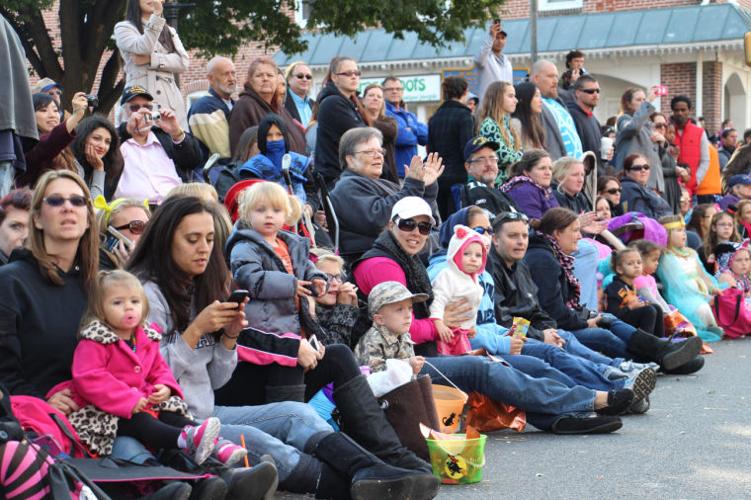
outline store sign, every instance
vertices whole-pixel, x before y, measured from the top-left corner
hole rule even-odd
[[[404,88],[403,98],[405,102],[428,102],[441,100],[441,79],[440,75],[423,75],[419,76],[398,76]],[[381,84],[384,77],[379,78],[362,78],[358,89],[359,95],[362,95],[364,88],[373,83]]]

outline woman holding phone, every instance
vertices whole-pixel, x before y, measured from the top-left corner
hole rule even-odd
[[[150,217],[150,211],[147,204],[142,201],[128,198],[119,198],[108,204],[102,195],[94,199],[94,207],[98,210],[97,217],[97,225],[101,243],[99,255],[100,259],[99,264],[100,270],[110,270],[123,268],[131,253],[141,236]]]

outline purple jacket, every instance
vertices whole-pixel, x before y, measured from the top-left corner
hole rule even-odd
[[[540,219],[545,212],[551,208],[558,207],[559,204],[552,192],[546,193],[538,187],[529,182],[517,183],[507,193],[514,201],[517,205],[520,211],[524,213],[531,219]]]
[[[718,203],[722,211],[726,211],[730,205],[736,205],[740,200],[740,198],[732,194],[728,194],[720,199]]]

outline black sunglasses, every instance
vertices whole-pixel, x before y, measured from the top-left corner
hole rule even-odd
[[[620,188],[609,188],[611,189],[607,189],[603,192],[605,192],[611,195],[614,195],[622,192],[622,189]]]
[[[113,227],[117,230],[120,231],[127,229],[132,233],[137,235],[142,234],[146,226],[146,222],[139,220],[133,220],[129,222],[120,226]]]
[[[433,225],[429,222],[418,222],[413,219],[407,219],[398,219],[397,224],[398,229],[407,232],[412,232],[417,228],[420,234],[426,236],[430,234]]]
[[[635,164],[637,165],[633,165],[627,170],[632,171],[640,172],[643,171],[649,171],[651,167],[647,164]]]
[[[591,95],[596,93],[598,94],[602,91],[598,88],[594,88],[596,89],[580,89],[580,91]]]
[[[301,79],[312,80],[313,78],[313,76],[309,74],[304,74],[300,73],[295,75],[296,78]]]
[[[79,195],[71,195],[68,199],[60,195],[53,195],[42,199],[48,205],[52,207],[59,207],[63,206],[66,201],[69,201],[72,206],[77,207],[82,207],[86,206],[87,202],[87,198],[83,196]]]

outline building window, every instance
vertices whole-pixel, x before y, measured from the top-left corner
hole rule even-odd
[[[307,26],[307,24],[313,4],[315,0],[296,0],[295,22],[303,28]]]
[[[538,0],[538,10],[542,12],[565,10],[581,9],[583,6],[583,0]]]

